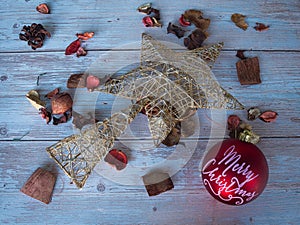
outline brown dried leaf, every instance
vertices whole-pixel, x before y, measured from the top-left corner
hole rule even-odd
[[[86,79],[87,75],[82,73],[80,74],[72,74],[69,78],[67,82],[67,87],[70,88],[82,88],[86,87]]]
[[[238,50],[236,54],[236,58],[237,57],[243,60],[244,59],[248,58],[244,56],[244,52],[247,50]]]
[[[257,21],[256,26],[254,26],[254,28],[256,31],[260,31],[259,32],[268,30],[270,26],[268,25],[262,24],[264,23],[258,23]]]
[[[64,93],[57,94],[51,98],[52,113],[55,114],[63,114],[72,108],[73,102],[73,101],[70,95],[69,94],[64,92]]]
[[[197,49],[195,48],[201,47],[202,44],[204,40],[206,40],[208,36],[208,33],[202,31],[202,30],[198,28],[192,32],[188,37],[184,39],[184,45],[190,50]]]
[[[47,94],[45,97],[49,98],[47,99],[51,99],[51,98],[59,93],[59,88],[57,88]]]
[[[269,123],[270,122],[274,122],[277,118],[278,115],[277,112],[276,112],[269,110],[270,111],[266,111],[262,113],[261,114],[259,117],[262,121]]]
[[[167,29],[167,33],[171,33],[176,35],[178,38],[182,38],[184,35],[186,31],[182,29],[182,28],[175,25],[170,22]]]
[[[184,20],[193,23],[195,26],[203,31],[207,30],[210,24],[210,19],[203,18],[203,14],[202,12],[198,10],[193,10],[193,9],[191,10],[187,10],[183,15]]]
[[[232,14],[231,19],[233,23],[234,21],[235,25],[244,30],[247,30],[248,26],[248,25],[245,21],[246,16],[238,13],[234,13],[236,14]]]

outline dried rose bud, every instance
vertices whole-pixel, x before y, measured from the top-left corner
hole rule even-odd
[[[45,14],[49,14],[50,12],[50,10],[47,4],[45,3],[43,3],[39,5],[36,7],[36,10],[40,13]]]
[[[79,47],[76,53],[77,58],[78,57],[82,56],[86,56],[87,55],[87,51],[82,47]]]
[[[83,40],[87,40],[93,37],[94,36],[94,32],[86,32],[82,34],[81,33],[77,33],[76,35],[78,38],[79,39]]]
[[[116,168],[117,170],[121,170],[125,168],[128,162],[128,160],[126,154],[120,150],[114,149],[113,149],[105,156],[104,161],[110,164]]]
[[[73,102],[72,98],[71,97],[68,93],[61,93],[56,95],[51,98],[52,114],[63,114],[72,108]]]
[[[179,21],[180,25],[184,27],[192,25],[191,24],[191,22],[185,19],[184,15],[182,14],[180,18],[179,17]]]
[[[80,39],[78,39],[74,41],[66,48],[65,53],[65,55],[69,55],[74,54],[77,52],[81,45],[81,43]]]
[[[260,114],[259,118],[263,121],[268,123],[270,122],[274,122],[276,119],[278,115],[277,112],[272,111],[270,110],[271,111],[266,111]]]
[[[94,91],[92,90],[96,88],[100,85],[100,81],[98,77],[91,75],[89,75],[86,80],[86,86],[89,91]]]
[[[241,119],[236,115],[230,115],[227,120],[228,130],[234,130],[238,128],[241,121]]]
[[[260,116],[261,112],[259,108],[253,107],[247,110],[248,114],[247,116],[248,120],[254,120],[258,118]]]

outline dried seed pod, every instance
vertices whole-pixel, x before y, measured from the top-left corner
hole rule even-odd
[[[232,14],[231,18],[232,22],[234,22],[236,26],[244,30],[247,30],[248,26],[248,25],[245,21],[246,16],[238,13],[234,13],[236,14]]]
[[[72,109],[73,101],[71,97],[68,93],[61,93],[56,95],[51,98],[52,114],[63,114]]]
[[[274,122],[276,119],[278,115],[277,112],[276,112],[269,110],[270,111],[266,111],[260,114],[259,118],[263,121],[268,123],[270,122]]]
[[[126,154],[120,150],[115,149],[111,149],[108,154],[105,156],[104,161],[114,166],[117,170],[121,170],[125,168],[128,162],[128,160]]]
[[[45,3],[43,3],[39,5],[36,7],[36,10],[40,13],[45,14],[49,14],[50,12],[50,10],[47,4]]]
[[[253,107],[247,110],[248,115],[247,116],[248,120],[253,120],[257,119],[260,115],[261,113],[260,109],[256,107]]]

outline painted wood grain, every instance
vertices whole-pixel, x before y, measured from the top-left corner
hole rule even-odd
[[[206,43],[213,43],[221,41],[226,42],[225,49],[232,49],[279,50],[299,50],[300,45],[299,38],[300,9],[299,2],[295,0],[281,1],[277,0],[269,1],[231,1],[221,2],[217,0],[209,1],[191,1],[193,0],[171,2],[165,0],[153,2],[154,6],[161,10],[162,23],[164,24],[163,28],[146,29],[141,22],[144,15],[137,13],[136,8],[145,1],[102,1],[98,0],[86,1],[73,1],[70,3],[56,0],[49,3],[51,10],[51,14],[47,15],[40,14],[35,11],[35,7],[41,2],[36,1],[17,0],[19,1],[6,1],[2,3],[0,10],[1,15],[0,26],[0,31],[1,52],[24,51],[31,51],[25,42],[18,40],[18,35],[24,25],[29,25],[34,22],[41,23],[52,33],[52,37],[45,42],[45,46],[41,49],[36,51],[63,51],[69,43],[75,39],[75,34],[79,32],[90,31],[96,32],[95,36],[92,40],[88,41],[88,49],[108,49],[115,48],[120,45],[140,40],[140,33],[147,31],[161,39],[179,43],[183,47],[183,40],[178,40],[174,36],[166,34],[166,27],[169,22],[176,22],[182,13],[187,9],[193,8],[202,10],[205,16],[212,20],[209,30],[210,36]],[[241,13],[247,15],[247,21],[250,27],[246,32],[236,27],[230,20],[232,13]],[[256,32],[253,28],[256,22],[261,22],[271,25],[270,31],[265,32]]]
[[[253,202],[241,207],[226,206],[212,199],[206,191],[201,181],[199,167],[208,141],[200,141],[193,155],[186,165],[179,170],[172,178],[175,186],[173,190],[155,197],[148,197],[145,188],[141,185],[124,185],[105,177],[99,171],[92,174],[83,190],[78,190],[61,171],[57,170],[58,178],[55,188],[52,202],[47,206],[22,194],[19,189],[34,170],[40,166],[54,171],[57,169],[43,149],[52,142],[2,142],[2,150],[0,154],[0,188],[1,192],[0,199],[1,209],[0,220],[1,224],[45,224],[58,224],[171,224],[287,224],[297,224],[299,220],[299,186],[300,182],[298,174],[299,169],[298,154],[299,139],[265,139],[258,145],[265,155],[269,164],[270,174],[268,185],[262,195]],[[136,156],[130,163],[148,163],[164,157],[170,153],[170,149],[160,148],[147,153],[132,148],[132,154]],[[285,146],[284,149],[278,146]]]
[[[102,75],[120,70],[127,71],[139,61],[139,51],[121,51],[106,52],[91,51],[87,56],[79,59],[74,56],[68,57],[61,53],[44,53],[0,54],[0,63],[7,66],[0,68],[1,73],[6,79],[0,82],[0,106],[0,126],[3,131],[0,140],[10,140],[24,136],[23,140],[35,140],[60,139],[72,134],[74,131],[71,123],[54,126],[47,126],[34,109],[25,98],[25,94],[32,89],[38,89],[42,96],[57,87],[66,90],[66,81],[71,74],[85,72]],[[218,82],[248,108],[256,105],[263,110],[273,109],[280,114],[276,123],[266,124],[258,120],[251,123],[258,134],[264,137],[281,137],[288,136],[292,137],[299,136],[299,113],[300,109],[299,100],[299,66],[300,54],[291,52],[279,52],[251,51],[246,53],[247,57],[258,56],[260,60],[262,84],[249,86],[241,86],[237,78],[235,64],[238,60],[234,51],[223,51],[214,66],[213,71]],[[75,103],[75,110],[90,111],[96,114],[98,119],[108,118],[113,110],[125,103],[120,99],[106,94],[90,93],[82,88],[80,97]],[[212,124],[220,126],[225,126],[226,114],[237,114],[246,120],[246,111],[237,111],[199,110],[198,115],[201,127],[201,138],[210,137]],[[140,138],[150,137],[144,127],[137,126],[136,131]],[[224,132],[215,136],[217,137],[224,136]],[[75,95],[78,91],[68,90]],[[36,85],[39,76],[39,86]],[[16,117],[18,121],[16,126]],[[225,116],[220,117],[223,113]]]

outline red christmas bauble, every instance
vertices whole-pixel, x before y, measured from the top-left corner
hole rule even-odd
[[[216,199],[224,203],[232,205],[240,205],[248,203],[258,197],[263,191],[267,183],[268,177],[268,167],[266,159],[258,147],[250,143],[243,142],[237,139],[230,139],[221,142],[213,146],[206,155],[203,161],[201,173],[202,173],[202,179],[205,186],[209,193]]]

